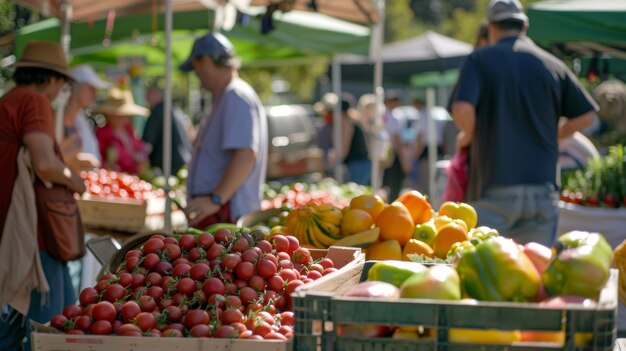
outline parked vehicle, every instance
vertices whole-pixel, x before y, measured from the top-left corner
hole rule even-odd
[[[316,146],[315,142],[317,130],[314,124],[315,113],[310,105],[279,105],[266,107],[268,121],[269,147],[267,179],[272,179],[302,175],[323,171],[322,151]]]

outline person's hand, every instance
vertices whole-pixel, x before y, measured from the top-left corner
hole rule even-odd
[[[472,141],[472,136],[465,133],[465,132],[461,131],[457,134],[456,143],[456,151],[460,151],[465,148],[469,147]]]
[[[86,183],[84,179],[80,177],[77,173],[72,172],[70,177],[71,181],[71,185],[68,187],[70,190],[79,194],[83,194],[86,190]]]
[[[204,219],[209,216],[218,212],[220,207],[211,201],[210,197],[206,196],[199,196],[193,198],[188,204],[185,210],[187,218],[188,218],[189,226],[193,227],[198,224]]]
[[[64,157],[64,161],[73,172],[79,172],[85,170],[91,170],[95,168],[99,168],[101,164],[99,160],[92,154],[83,152],[79,152]]]

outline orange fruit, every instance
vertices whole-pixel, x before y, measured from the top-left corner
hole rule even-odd
[[[415,190],[411,190],[401,195],[396,201],[403,203],[408,209],[415,224],[420,224],[424,223],[428,221],[432,218],[432,209],[431,205],[425,197],[419,192]]]
[[[400,244],[397,240],[388,240],[375,243],[367,248],[366,257],[367,260],[402,260],[402,248]]]
[[[415,226],[409,211],[401,202],[394,202],[387,206],[378,216],[375,221],[375,223],[380,229],[380,236],[381,240],[397,240],[402,245],[403,245],[412,238]]]
[[[386,205],[382,198],[377,195],[361,195],[354,198],[350,201],[350,209],[359,209],[368,212],[374,220],[378,217],[378,215],[382,212]]]
[[[367,212],[363,210],[359,209],[349,209],[343,214],[343,218],[341,222],[341,231],[342,235],[347,235],[361,232],[366,230],[370,228],[374,223],[372,216]]]
[[[407,261],[411,261],[407,254],[416,254],[421,255],[432,258],[434,257],[434,251],[429,245],[424,242],[420,240],[415,239],[411,239],[404,245],[402,253],[403,255],[403,260]]]
[[[457,222],[452,222],[445,225],[439,229],[435,238],[433,247],[435,254],[438,258],[445,259],[449,250],[454,243],[469,240],[466,227]]]

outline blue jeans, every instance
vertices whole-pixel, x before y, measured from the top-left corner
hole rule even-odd
[[[2,313],[0,313],[0,350],[14,350],[18,351],[22,350],[31,351],[30,338],[30,319],[42,323],[50,322],[51,316],[62,313],[64,306],[76,303],[76,293],[74,289],[66,263],[57,260],[52,257],[46,252],[40,251],[41,262],[47,280],[50,287],[49,293],[43,295],[36,291],[32,292],[28,315],[24,316],[12,308],[7,305],[2,306]]]
[[[346,164],[348,171],[348,177],[349,181],[362,185],[369,185],[371,180],[372,164],[370,160],[366,159],[367,160],[363,160],[351,161]]]
[[[537,242],[549,246],[555,241],[558,216],[557,202],[558,198],[558,193],[552,185],[517,185],[515,186],[502,186],[488,188],[481,199],[470,204],[476,209],[478,216],[478,225],[487,226],[498,230],[501,235],[514,239],[517,243]]]

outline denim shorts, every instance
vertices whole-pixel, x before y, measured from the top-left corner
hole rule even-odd
[[[17,351],[24,350],[30,351],[30,319],[42,323],[48,322],[52,316],[62,313],[64,306],[76,303],[76,293],[73,286],[67,265],[65,262],[58,261],[45,252],[40,251],[41,262],[47,280],[50,287],[49,293],[43,295],[36,291],[32,291],[29,311],[27,316],[22,315],[8,305],[2,306],[2,310],[0,314],[0,350],[13,350]]]
[[[488,188],[481,199],[471,203],[478,213],[478,225],[487,226],[498,230],[500,235],[511,238],[519,243],[536,242],[549,246],[555,240],[558,216],[558,210],[557,206],[558,194],[554,185],[547,184],[545,185],[528,185],[500,186]]]

